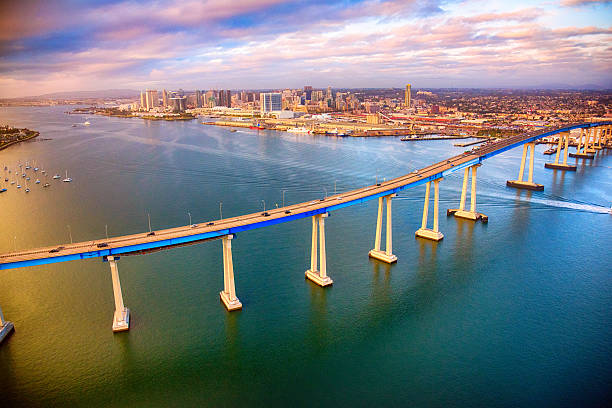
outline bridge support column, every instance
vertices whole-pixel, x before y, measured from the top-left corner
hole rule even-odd
[[[220,299],[228,311],[238,310],[242,308],[242,304],[236,296],[234,277],[233,262],[231,245],[231,241],[234,236],[232,235],[227,235],[222,238],[224,274],[224,290],[220,292]]]
[[[545,186],[533,182],[534,155],[535,151],[535,143],[531,142],[523,145],[523,151],[521,163],[519,171],[518,180],[507,181],[507,186],[515,188],[523,189],[527,189],[539,191],[543,191]],[[528,181],[523,181],[523,177],[525,166],[526,159],[528,150],[530,150],[530,157],[529,170]]]
[[[576,165],[568,165],[567,162],[568,154],[569,140],[570,132],[562,132],[559,137],[558,145],[554,163],[545,163],[545,168],[552,169],[574,171],[576,171]],[[564,150],[563,163],[559,163],[560,156],[561,150]]]
[[[569,153],[569,157],[574,158],[584,158],[593,159],[594,155],[586,152],[587,136],[586,130],[583,128],[578,139],[578,143],[577,145],[576,152],[574,153]],[[585,142],[583,146],[582,140],[584,136]]]
[[[13,331],[14,327],[13,323],[4,319],[4,316],[2,311],[0,307],[0,345],[4,339]]]
[[[333,284],[333,280],[327,276],[326,269],[326,259],[325,240],[324,219],[329,215],[325,213],[323,214],[319,214],[312,217],[312,231],[311,254],[311,264],[310,269],[305,272],[305,278],[310,280],[322,287]],[[319,248],[319,268],[317,268],[317,244]]]
[[[475,221],[480,220],[483,222],[488,222],[488,216],[480,213],[476,212],[476,191],[477,169],[481,165],[479,164],[465,168],[460,204],[460,209],[447,209],[447,216],[454,215],[455,217],[467,219]],[[470,200],[470,211],[465,211],[465,204],[467,193],[467,187],[470,168],[472,173]]]
[[[434,206],[433,229],[427,228],[428,213],[429,205],[430,188],[431,182],[427,182],[423,212],[422,225],[415,233],[416,238],[417,237],[438,241],[442,240],[444,236],[439,230],[438,216],[439,210],[439,182],[443,179],[440,178],[433,181],[434,185]]]
[[[597,151],[594,147],[595,141],[596,128],[589,128],[587,132],[587,135],[584,150],[585,153],[594,155],[593,154]]]
[[[602,150],[602,134],[604,129],[600,127],[598,127],[594,129],[595,135],[594,133],[593,149],[598,150]]]
[[[392,221],[391,200],[396,194],[392,194],[384,197],[379,197],[378,204],[378,210],[375,245],[373,249],[369,251],[369,257],[374,258],[387,263],[392,263],[397,262],[397,257],[392,252]],[[385,251],[381,251],[382,226],[383,210],[383,198],[386,204],[386,247]]]
[[[110,265],[113,288],[115,307],[112,328],[113,332],[125,331],[129,329],[130,315],[130,310],[124,306],[117,265],[117,260],[112,256],[107,256],[106,258]]]

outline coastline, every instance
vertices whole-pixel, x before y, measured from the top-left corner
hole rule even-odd
[[[36,131],[33,131],[35,132],[31,135],[25,138],[20,140],[16,140],[8,143],[8,144],[0,146],[0,151],[5,149],[13,145],[30,140],[40,135],[40,132]]]

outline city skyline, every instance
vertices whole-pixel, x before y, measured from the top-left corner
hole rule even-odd
[[[538,3],[520,1],[512,3],[471,1],[467,2],[372,1],[314,2],[272,0],[258,1],[245,0],[231,3],[213,0],[205,2],[177,1],[143,3],[108,1],[104,4],[63,1],[42,3],[31,1],[2,5],[0,41],[0,97],[21,97],[61,91],[128,88],[156,88],[277,89],[310,84],[317,88],[399,87],[410,82],[415,88],[426,87],[488,88],[592,85],[611,88],[610,51],[612,6],[609,1],[567,0]]]

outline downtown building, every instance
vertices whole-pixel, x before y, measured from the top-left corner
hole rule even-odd
[[[260,93],[260,105],[261,113],[264,114],[269,112],[278,111],[282,110],[282,93]]]
[[[140,99],[141,108],[147,111],[159,106],[159,99],[157,90],[145,90],[147,91],[141,92]]]

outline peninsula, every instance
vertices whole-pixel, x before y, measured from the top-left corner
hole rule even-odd
[[[39,132],[25,128],[21,129],[11,127],[7,125],[2,125],[4,126],[0,126],[0,151],[14,144],[28,140],[37,137],[39,134]]]

